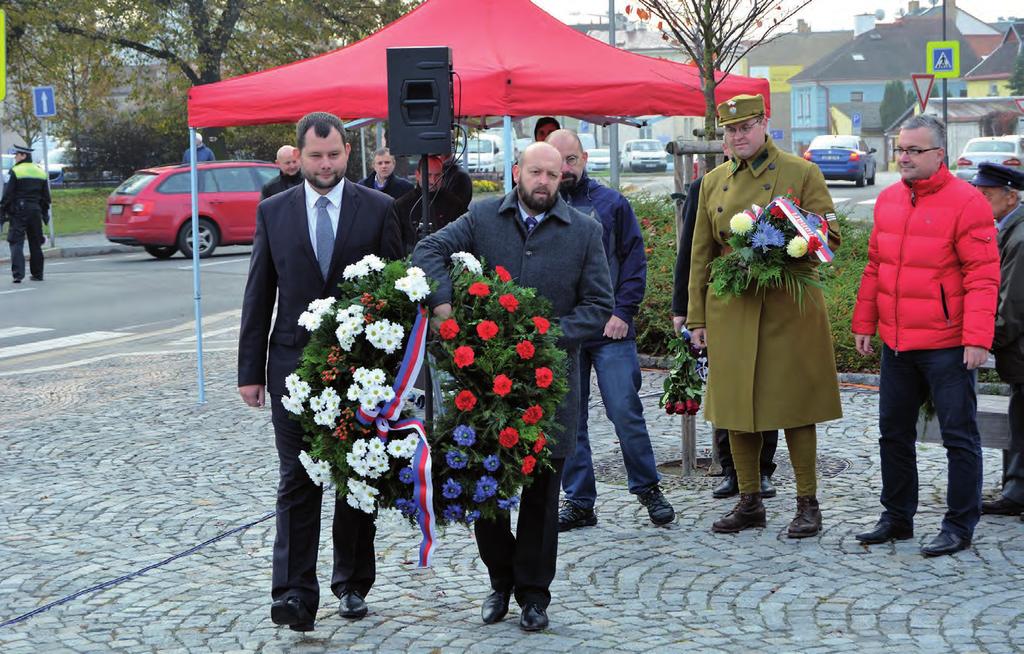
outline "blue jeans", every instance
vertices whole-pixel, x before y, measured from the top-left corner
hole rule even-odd
[[[915,447],[917,422],[920,408],[930,392],[948,459],[947,506],[941,529],[960,538],[971,538],[980,516],[983,464],[979,433],[976,420],[977,402],[975,386],[976,372],[967,370],[963,362],[964,349],[960,347],[897,352],[883,345],[879,405],[880,454],[882,478],[881,502],[885,509],[882,519],[898,525],[912,526],[918,503],[918,479]]]
[[[599,388],[608,418],[614,426],[620,445],[627,473],[629,491],[637,495],[660,481],[639,395],[641,377],[635,341],[630,339],[581,347],[579,359],[580,390],[579,418],[575,453],[567,458],[562,483],[566,499],[584,508],[593,508],[596,500],[596,483],[588,430],[588,412],[591,368],[596,371]]]

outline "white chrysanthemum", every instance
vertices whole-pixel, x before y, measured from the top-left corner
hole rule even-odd
[[[336,426],[337,419],[340,415],[340,410],[328,408],[314,414],[314,422],[322,426],[332,428]]]
[[[364,309],[362,305],[354,304],[343,308],[339,309],[336,315],[338,321],[341,322],[353,318],[357,318],[361,321],[364,313]]]
[[[410,266],[406,271],[406,277],[414,277],[425,278],[426,276],[425,272],[421,268],[414,266]]]
[[[346,456],[346,461],[353,471],[358,475],[362,477],[368,476],[370,472],[370,467],[365,458],[358,456],[353,452],[350,451]]]
[[[404,336],[404,328],[399,324],[384,319],[375,322],[367,326],[364,332],[366,338],[373,346],[390,354],[396,351],[401,344],[401,340]]]
[[[418,443],[418,436],[412,435],[403,439],[391,440],[388,444],[388,454],[395,458],[411,459],[415,453],[415,449]]]
[[[283,407],[288,411],[299,416],[303,413],[304,408],[302,399],[296,397],[285,395],[287,396],[282,396],[281,401]]]
[[[286,388],[291,396],[300,402],[308,398],[311,391],[309,384],[301,379],[298,375],[293,373],[286,378],[285,382]]]
[[[310,302],[307,308],[308,311],[322,315],[331,309],[334,305],[337,299],[333,297],[329,297],[327,298],[322,298],[316,299]]]
[[[754,221],[748,214],[740,212],[734,215],[730,220],[730,228],[733,233],[742,235],[748,233],[754,226]]]
[[[332,485],[332,481],[329,464],[325,461],[314,461],[307,452],[303,450],[298,457],[305,470],[315,485],[327,488]]]
[[[343,272],[343,278],[347,280],[353,280],[358,279],[367,275],[371,272],[370,267],[361,261],[347,266],[346,266]]]
[[[482,267],[478,259],[471,254],[466,252],[457,252],[451,255],[451,261],[460,263],[469,271],[474,274],[482,274]]]
[[[394,285],[396,289],[406,294],[412,302],[417,302],[427,297],[430,291],[429,286],[424,276],[416,276],[410,275],[397,279]]]
[[[789,255],[794,258],[799,258],[805,256],[808,250],[808,240],[801,236],[797,236],[790,240],[786,247],[786,250]]]
[[[383,385],[386,381],[386,374],[383,370],[378,368],[370,369],[364,367],[360,367],[355,370],[353,374],[353,379],[362,386],[376,386]]]
[[[380,438],[373,438],[368,441],[367,448],[369,455],[378,456],[385,452],[386,446]]]
[[[358,402],[359,397],[361,392],[361,387],[357,384],[352,384],[347,391],[346,397],[348,401],[353,402]]]
[[[379,257],[376,255],[370,254],[363,257],[357,264],[366,266],[369,270],[377,272],[383,270],[385,266],[385,262]]]
[[[317,395],[318,396],[312,396],[309,400],[310,409],[315,412],[321,411],[324,407],[324,402],[321,396]]]
[[[320,327],[322,320],[322,315],[320,314],[307,311],[301,314],[298,320],[298,325],[311,332],[314,331]]]
[[[374,513],[375,498],[379,494],[379,490],[361,481],[350,478],[347,481],[348,493],[346,499],[350,505],[366,513]]]
[[[338,408],[340,405],[340,397],[335,389],[330,387],[324,389],[320,396],[324,402],[324,406],[328,408]]]

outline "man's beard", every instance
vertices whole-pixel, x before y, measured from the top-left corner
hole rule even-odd
[[[320,179],[314,174],[310,174],[306,171],[302,169],[302,175],[309,184],[315,188],[322,189],[331,189],[338,185],[344,176],[344,171],[333,171],[332,181],[328,182],[325,182]]]
[[[563,173],[562,179],[559,185],[559,190],[567,192],[573,190],[579,181],[579,177],[572,173]]]
[[[526,193],[522,185],[517,185],[517,192],[520,202],[527,208],[532,211],[539,213],[543,213],[552,208],[557,201],[557,194],[553,194],[544,199],[534,197],[532,193]]]

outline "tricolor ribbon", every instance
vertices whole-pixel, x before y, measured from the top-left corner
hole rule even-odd
[[[821,262],[828,263],[833,260],[834,254],[827,244],[827,237],[822,230],[812,229],[805,219],[802,211],[790,199],[779,197],[773,203],[781,209],[784,214],[801,236],[809,241],[813,236],[819,240],[821,246],[813,253]],[[823,229],[827,232],[827,222],[815,214],[810,214],[819,219]]]
[[[373,424],[378,437],[386,440],[390,431],[414,431],[419,438],[412,462],[414,474],[414,502],[418,508],[417,517],[423,537],[420,547],[419,567],[430,567],[434,544],[436,523],[433,505],[433,488],[430,451],[423,422],[416,418],[398,419],[406,399],[412,390],[424,360],[429,323],[425,308],[420,305],[402,359],[393,387],[395,398],[368,411],[361,407],[356,413],[357,420],[364,425]]]

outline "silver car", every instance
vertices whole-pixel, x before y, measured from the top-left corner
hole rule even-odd
[[[976,173],[980,163],[984,162],[1000,164],[1024,172],[1024,137],[1017,135],[1009,135],[997,137],[981,137],[970,139],[966,144],[962,153],[956,163],[956,176],[969,181]]]

